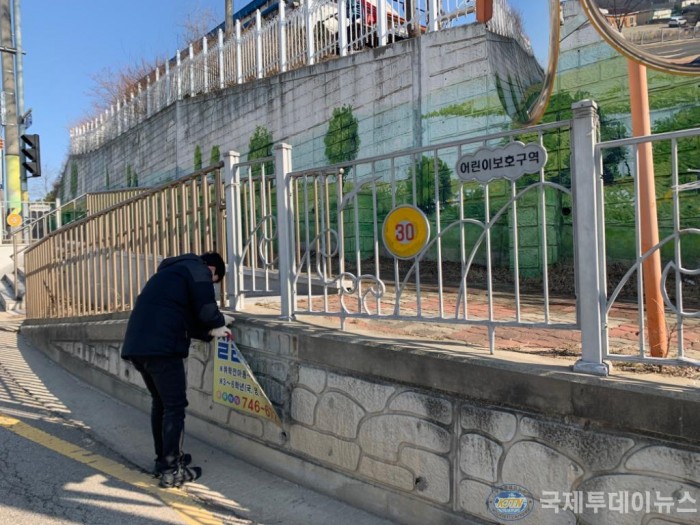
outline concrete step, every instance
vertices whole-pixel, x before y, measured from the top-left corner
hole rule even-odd
[[[23,310],[23,300],[25,293],[25,275],[23,269],[18,269],[17,276],[17,291],[15,291],[15,284],[14,274],[4,274],[0,280],[0,310],[7,311],[16,311]]]

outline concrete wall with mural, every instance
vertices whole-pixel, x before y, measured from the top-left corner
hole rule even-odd
[[[68,158],[63,177],[63,199],[105,188],[108,172],[111,188],[128,186],[127,172],[137,172],[139,186],[151,186],[194,172],[195,149],[200,147],[205,164],[215,146],[222,152],[233,150],[246,154],[252,136],[258,126],[268,129],[274,142],[284,141],[292,144],[294,169],[301,169],[328,164],[324,141],[334,109],[349,106],[358,121],[359,156],[364,157],[422,145],[421,115],[438,108],[432,94],[438,87],[450,89],[453,98],[467,93],[490,105],[489,113],[498,112],[499,103],[489,84],[487,59],[476,50],[483,48],[484,29],[473,25],[430,34],[421,39],[407,40],[396,45],[357,54],[238,86],[212,94],[180,101],[97,151]],[[490,120],[486,118],[479,131],[488,129]],[[71,186],[71,171],[78,173],[76,180]]]
[[[329,164],[326,140],[335,111],[347,107],[356,121],[359,141],[353,154],[359,158],[493,132],[512,127],[499,101],[483,26],[469,25],[433,33],[384,48],[375,49],[227,89],[223,91],[178,102],[97,151],[68,158],[62,181],[63,201],[87,192],[130,186],[152,186],[193,172],[199,157],[206,166],[210,158],[232,149],[247,155],[252,137],[263,128],[275,142],[291,143],[295,170]],[[606,140],[630,136],[629,100],[626,61],[601,40],[586,19],[578,1],[562,1],[564,20],[556,86],[544,121],[568,120],[572,102],[591,97],[601,106],[601,139]],[[633,183],[630,174],[635,160],[632,150],[619,148],[606,153],[605,166],[608,259],[627,262],[634,259]],[[695,79],[649,71],[651,116],[654,132],[695,127],[700,121],[700,93]],[[549,155],[545,177],[569,186],[571,173],[568,133],[562,133],[544,138]],[[571,258],[570,205],[563,196],[552,205],[558,220],[549,225],[553,228],[550,263]],[[662,237],[670,221],[671,199],[669,160],[659,160],[655,165]],[[687,169],[700,169],[700,143],[695,139],[679,143],[681,183],[698,178]],[[700,227],[700,199],[695,191],[681,195],[681,226]],[[478,211],[484,194],[477,188],[465,189],[465,208]],[[700,260],[700,247],[685,242],[682,253],[685,261]],[[506,265],[511,251],[505,229],[497,258]],[[540,242],[524,234],[521,242],[535,247]],[[498,209],[499,192],[492,189],[492,209]]]
[[[188,433],[261,467],[404,524],[505,522],[487,506],[503,485],[515,484],[532,497],[528,515],[517,521],[526,525],[671,523],[695,525],[700,507],[700,451],[697,446],[700,429],[700,396],[693,387],[660,388],[653,383],[586,376],[572,378],[566,367],[511,363],[409,344],[393,345],[346,333],[239,314],[234,329],[235,340],[282,418],[283,430],[268,420],[241,413],[214,400],[215,344],[193,344],[188,362]],[[123,317],[25,322],[21,333],[61,365],[111,395],[147,410],[150,401],[138,372],[118,356],[127,320]]]

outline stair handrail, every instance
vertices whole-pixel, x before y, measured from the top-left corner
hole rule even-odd
[[[16,300],[22,302],[23,296],[19,291],[19,255],[23,253],[32,243],[31,234],[31,229],[41,222],[46,222],[46,227],[44,233],[41,237],[33,240],[35,242],[40,240],[47,234],[59,229],[63,226],[62,221],[62,214],[66,208],[72,207],[76,210],[76,205],[79,200],[86,200],[88,194],[85,193],[62,205],[59,198],[56,199],[54,209],[33,220],[10,231],[12,237],[13,251],[11,257],[13,261],[13,290]],[[48,221],[55,214],[56,226],[52,231]],[[30,241],[21,243],[23,247],[19,248],[18,238],[23,239],[27,239]]]

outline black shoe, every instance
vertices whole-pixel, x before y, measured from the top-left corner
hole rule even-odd
[[[180,465],[176,469],[163,472],[160,479],[159,486],[163,488],[180,488],[185,483],[194,481],[202,476],[202,469],[199,467],[187,467]]]
[[[160,465],[158,459],[156,459],[152,473],[154,478],[159,478],[166,469]],[[185,452],[180,459],[179,464],[183,466],[187,466],[191,463],[192,459],[191,455]]]

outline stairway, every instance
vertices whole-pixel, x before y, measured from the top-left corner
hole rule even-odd
[[[17,274],[17,293],[15,290],[13,273],[5,273],[0,280],[0,310],[5,311],[12,311],[20,313],[24,311],[23,299],[25,294],[25,275],[23,269],[18,269]]]

